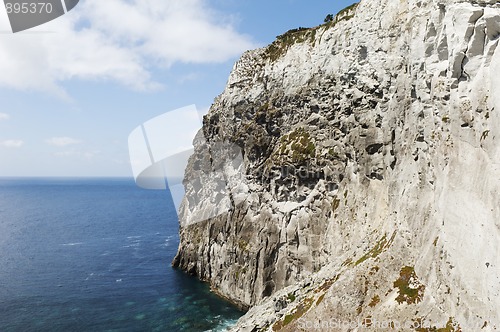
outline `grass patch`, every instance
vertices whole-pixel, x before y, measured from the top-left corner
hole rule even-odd
[[[243,239],[240,239],[238,243],[238,246],[241,251],[248,251],[248,242]]]
[[[305,28],[301,27],[299,28],[290,30],[283,34],[277,37],[277,39],[270,45],[266,49],[264,54],[265,58],[269,59],[274,62],[284,55],[292,45],[299,43],[303,43],[307,41],[313,42],[315,39],[317,28]]]
[[[335,213],[335,212],[339,206],[340,204],[340,199],[337,198],[337,196],[334,196],[332,204],[332,212]]]
[[[335,150],[334,148],[329,148],[328,151],[328,156],[332,159],[338,159],[339,155],[338,154]]]
[[[336,275],[335,277],[328,279],[320,286],[315,290],[316,293],[323,292],[325,292],[339,279],[340,275]]]
[[[418,303],[422,300],[425,288],[418,280],[413,267],[409,266],[406,266],[401,269],[400,273],[400,277],[393,283],[394,287],[398,288],[398,296],[395,300],[400,304],[404,302],[408,304],[414,304]]]
[[[308,298],[303,301],[303,302],[299,304],[293,313],[286,315],[285,315],[284,319],[277,322],[273,325],[273,331],[278,331],[280,330],[295,320],[296,320],[303,316],[311,307],[313,303],[313,298]]]
[[[301,164],[316,156],[316,147],[309,133],[304,128],[299,128],[281,137],[279,148],[275,151],[270,159],[272,159],[274,164],[281,165],[291,161],[294,164]]]
[[[325,294],[322,294],[318,299],[316,303],[316,306],[320,304],[323,300],[325,296],[326,292]]]
[[[353,3],[355,4],[350,5],[339,11],[337,15],[335,16],[340,16],[340,17],[352,10],[353,10],[360,4],[358,3]]]
[[[379,296],[377,295],[376,295],[371,299],[371,303],[370,301],[369,306],[373,308],[374,307],[381,301]]]
[[[328,29],[340,22],[349,20],[354,17],[353,10],[357,7],[358,3],[354,3],[338,12],[336,16],[330,21],[322,25],[312,28],[308,28],[300,27],[296,29],[292,29],[281,35],[277,36],[276,40],[265,49],[264,58],[268,59],[272,62],[274,62],[286,54],[290,47],[294,45],[294,44],[308,42],[313,43],[315,40],[317,32],[320,28],[324,28]]]
[[[245,267],[241,267],[242,266],[238,267],[238,268],[235,273],[235,279],[238,280],[239,280],[240,276],[244,276],[247,272],[247,268]]]
[[[341,10],[335,15],[334,19],[324,24],[328,28],[330,28],[334,26],[338,23],[342,21],[347,21],[353,18],[354,17],[354,13],[349,13],[352,11],[359,5],[359,3],[355,3]]]
[[[375,258],[383,252],[383,251],[391,246],[394,240],[396,233],[397,232],[394,232],[389,240],[387,240],[387,238],[385,234],[384,235],[376,244],[372,249],[360,258],[355,262],[355,265],[358,265],[370,258]]]
[[[377,273],[380,269],[378,266],[375,266],[371,268],[369,274],[369,275],[373,275]]]
[[[432,327],[431,327],[424,328],[422,327],[414,329],[418,332],[462,332],[462,330],[459,324],[455,322],[454,321],[452,317],[450,317],[446,324],[446,326],[442,328]],[[417,326],[423,326],[423,320],[420,318],[414,320],[414,325]]]
[[[348,259],[344,261],[341,265],[342,267],[352,265],[353,263],[353,262],[352,258],[348,258]]]

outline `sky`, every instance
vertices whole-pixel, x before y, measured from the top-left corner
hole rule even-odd
[[[79,4],[65,15],[45,24],[26,31],[12,34],[5,8],[0,7],[0,177],[131,177],[132,173],[128,149],[128,136],[134,129],[151,119],[170,111],[194,104],[198,110],[206,111],[215,97],[223,91],[228,77],[234,63],[244,51],[268,45],[280,34],[297,27],[311,27],[321,24],[327,14],[333,14],[356,1],[348,0],[275,0],[271,1],[257,0],[80,0]]]

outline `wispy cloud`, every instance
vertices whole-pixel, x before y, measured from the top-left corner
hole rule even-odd
[[[152,70],[160,68],[166,69],[176,63],[210,63],[226,61],[255,46],[250,37],[237,33],[229,18],[209,7],[209,0],[86,0],[73,10],[60,18],[34,30],[50,30],[56,33],[1,35],[0,52],[0,85],[18,89],[32,89],[52,92],[64,96],[65,92],[61,87],[62,82],[73,79],[114,81],[136,90],[148,90],[157,89],[160,85],[152,79]],[[8,21],[5,11],[0,11],[0,30],[9,30]]]
[[[24,141],[20,140],[6,140],[0,142],[0,146],[7,148],[20,148],[24,145]]]
[[[89,160],[93,159],[96,156],[100,154],[100,151],[96,150],[90,151],[82,151],[76,150],[72,149],[74,150],[70,150],[58,152],[54,153],[54,156],[59,157],[69,157],[82,159]]]
[[[45,142],[50,145],[60,147],[65,147],[71,145],[79,144],[83,142],[80,140],[69,137],[53,137],[51,138],[46,140]]]
[[[4,113],[0,113],[0,121],[6,120],[10,119],[10,118],[9,114]]]
[[[201,76],[199,73],[193,73],[195,72],[184,75],[177,80],[179,84],[183,84],[184,83],[198,80]]]

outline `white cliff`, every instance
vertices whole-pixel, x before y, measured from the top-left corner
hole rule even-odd
[[[250,310],[233,330],[244,331],[272,330],[295,331],[361,331],[368,324],[372,330],[387,331],[382,323],[392,322],[394,330],[415,330],[419,323],[426,323],[420,331],[492,331],[500,329],[500,54],[500,5],[497,1],[409,0],[363,0],[360,4],[339,14],[334,22],[312,29],[289,32],[265,49],[247,52],[235,66],[226,89],[216,100],[205,120],[186,173],[186,192],[181,219],[181,243],[174,264],[210,283],[215,292]],[[232,210],[215,217],[189,225],[189,216],[217,209],[213,196],[225,190],[231,192]],[[228,149],[216,149],[222,141],[240,148],[242,159],[228,157]],[[203,174],[207,179],[203,189],[191,183]],[[213,165],[223,159],[236,160],[221,167]],[[207,169],[225,171],[206,173]]]

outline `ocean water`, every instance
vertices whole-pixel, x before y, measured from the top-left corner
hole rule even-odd
[[[168,192],[141,190],[129,179],[0,179],[0,331],[223,331],[243,314],[239,310],[210,293],[207,285],[169,266],[178,246],[178,224],[176,214]]]

